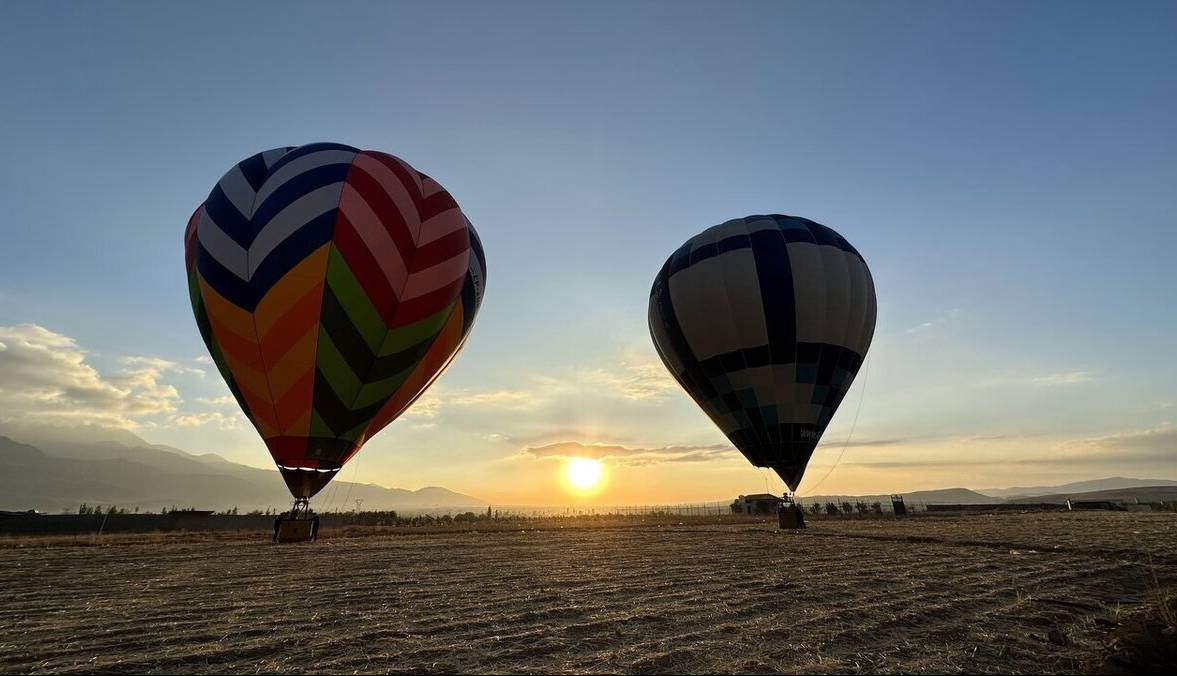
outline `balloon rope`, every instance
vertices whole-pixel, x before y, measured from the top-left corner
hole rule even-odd
[[[335,504],[336,499],[338,496],[339,487],[340,483],[336,481],[332,481],[330,494],[326,499],[326,505],[322,512],[327,513],[331,512],[332,508]],[[342,480],[342,476],[340,476],[340,480]],[[339,473],[342,475],[342,471]]]
[[[859,400],[849,433],[835,462],[827,471],[825,475],[815,484],[809,487],[807,492],[811,493],[827,479],[835,468],[839,465],[854,433],[861,410],[869,375],[869,362],[864,362],[864,368],[862,386]]]
[[[352,477],[353,481],[348,483],[348,489],[341,508],[345,508],[350,498],[350,494],[352,489],[355,484],[356,475],[358,472],[358,468],[360,460],[357,453],[353,466],[355,469],[352,473]]]

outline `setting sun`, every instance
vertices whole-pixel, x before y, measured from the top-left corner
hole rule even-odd
[[[602,463],[596,460],[584,458],[572,458],[565,467],[565,476],[571,487],[578,491],[583,492],[591,491],[599,486],[603,473]]]

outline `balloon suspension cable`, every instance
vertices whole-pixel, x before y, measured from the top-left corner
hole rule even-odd
[[[338,497],[340,482],[333,480],[331,483],[331,489],[329,495],[326,496],[326,500],[323,504],[323,509],[324,513],[330,513],[336,504],[336,501]],[[337,479],[342,479],[342,470],[338,474]]]
[[[361,459],[358,454],[354,459],[352,477],[353,481],[349,482],[346,494],[342,506],[345,507],[348,503],[352,489],[355,484],[356,475],[358,472],[359,463]]]
[[[305,497],[299,497],[294,500],[290,513],[290,517],[293,519],[298,519],[306,516],[309,511],[309,498]]]
[[[835,462],[817,483],[807,488],[811,494],[817,488],[828,478],[833,471],[840,463],[844,455],[854,433],[862,406],[869,375],[869,357],[864,361],[862,386],[859,399],[850,430]]]

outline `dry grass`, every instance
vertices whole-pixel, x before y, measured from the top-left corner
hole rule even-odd
[[[1148,604],[1156,590],[1177,584],[1177,518],[1170,514],[1052,513],[886,521],[821,521],[803,534],[782,534],[763,524],[584,524],[552,530],[446,532],[393,538],[379,532],[335,533],[312,545],[272,546],[263,534],[106,536],[96,548],[26,538],[0,550],[5,590],[0,596],[0,672],[243,672],[322,673],[440,671],[564,673],[846,672],[922,673],[1069,672],[1097,663],[1108,649],[1109,635]]]

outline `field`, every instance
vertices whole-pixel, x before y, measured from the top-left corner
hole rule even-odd
[[[726,672],[1072,672],[1098,668],[1129,629],[1144,632],[1149,606],[1177,582],[1177,516],[1170,513],[1061,513],[814,522],[804,534],[781,533],[764,523],[672,524],[401,534],[328,532],[315,544],[273,546],[261,534],[118,536],[91,543],[67,538],[12,538],[0,542],[0,672],[330,673],[373,672],[685,673]]]

